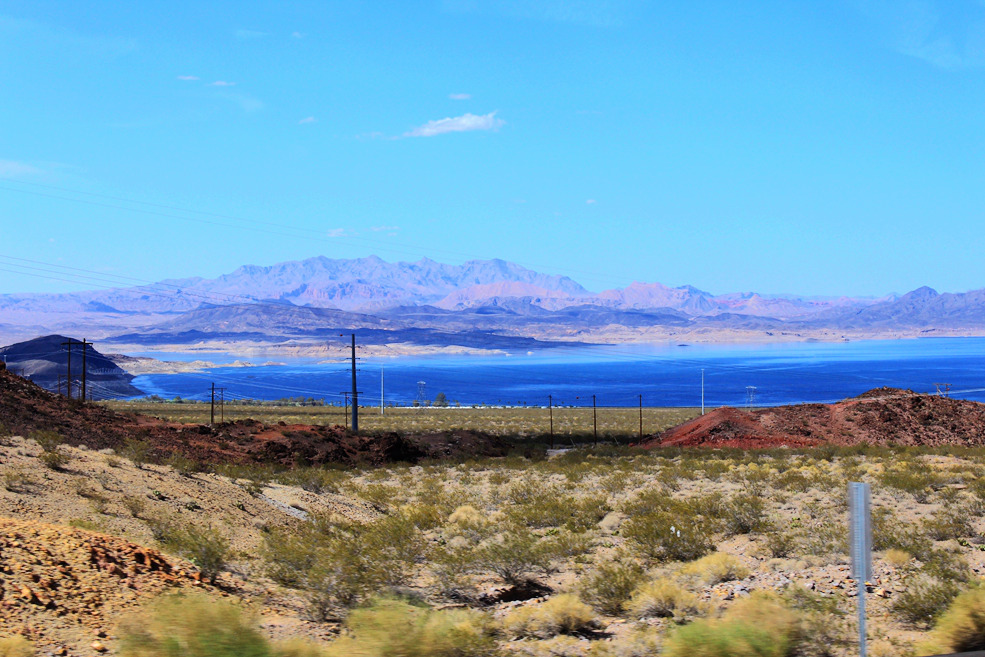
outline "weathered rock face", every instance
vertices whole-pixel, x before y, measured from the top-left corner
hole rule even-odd
[[[62,526],[0,517],[0,626],[24,635],[41,647],[58,648],[90,642],[93,636],[105,638],[115,627],[120,614],[134,609],[143,600],[165,591],[207,587],[200,575],[190,564],[170,561],[157,551],[128,542],[124,539]]]

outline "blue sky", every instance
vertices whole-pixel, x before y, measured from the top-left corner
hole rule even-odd
[[[376,254],[388,260],[504,258],[550,273],[568,274],[594,291],[646,280],[723,292],[878,295],[928,285],[950,292],[985,286],[985,1],[677,2],[541,0],[446,0],[403,2],[145,2],[0,0],[0,293],[91,288],[90,271],[149,280],[225,273],[244,263],[265,264],[320,255],[342,258]],[[4,256],[78,268],[73,273]]]

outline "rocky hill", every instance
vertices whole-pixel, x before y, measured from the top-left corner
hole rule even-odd
[[[70,339],[62,335],[48,335],[0,348],[0,354],[8,367],[47,390],[68,394],[68,373],[71,365],[72,391],[75,397],[80,396],[83,369],[82,346],[77,344],[73,345],[71,355],[65,345]],[[109,358],[90,345],[87,349],[85,362],[86,376],[86,397],[90,399],[100,399],[139,395],[143,393],[130,384],[134,377],[130,375]],[[75,344],[81,340],[70,338]]]
[[[890,388],[879,388],[835,404],[807,404],[752,410],[721,408],[664,432],[644,443],[643,447],[728,447],[733,448],[800,447],[827,444],[847,445],[863,443],[885,445],[985,445],[985,404]]]

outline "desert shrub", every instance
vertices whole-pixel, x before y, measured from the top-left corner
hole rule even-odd
[[[635,589],[625,607],[631,615],[638,618],[659,617],[682,619],[687,615],[696,613],[699,609],[699,601],[697,596],[669,578],[660,578],[642,584]]]
[[[64,443],[64,439],[60,434],[55,431],[45,430],[36,430],[29,433],[27,437],[35,441],[44,452],[51,452],[55,451]]]
[[[345,472],[336,469],[320,468],[310,467],[312,468],[296,468],[282,474],[278,478],[281,483],[300,487],[304,490],[318,494],[325,493],[331,493],[336,494],[340,492],[343,482],[348,478]]]
[[[171,519],[155,517],[147,521],[152,533],[165,549],[191,561],[212,584],[224,567],[229,554],[229,540],[213,527],[200,528],[192,524],[181,524]]]
[[[268,534],[262,554],[266,561],[268,574],[278,583],[305,591],[309,602],[309,611],[318,620],[327,619],[336,611],[352,606],[387,587],[405,583],[412,567],[424,557],[426,546],[420,531],[406,515],[398,513],[368,524],[333,522],[330,518],[318,517],[299,528],[273,531]]]
[[[69,463],[69,457],[58,449],[51,451],[43,451],[38,457],[42,464],[46,467],[52,470],[61,470]]]
[[[733,535],[758,533],[768,526],[766,505],[762,498],[751,494],[738,494],[727,500],[721,513],[721,521],[722,529],[726,535]]]
[[[146,501],[144,497],[133,495],[127,495],[122,500],[123,505],[131,515],[133,518],[140,518],[146,507]]]
[[[687,564],[681,570],[682,574],[695,577],[706,585],[713,585],[718,583],[746,578],[750,571],[738,558],[729,554],[716,552],[707,555],[697,560]]]
[[[591,548],[591,537],[586,533],[578,533],[566,529],[562,530],[550,530],[550,533],[537,544],[536,548],[545,566],[549,565],[556,561],[563,561],[589,552]]]
[[[923,520],[922,525],[923,530],[930,538],[940,541],[970,536],[974,534],[973,519],[971,512],[964,506],[946,506],[933,516]]]
[[[472,542],[477,543],[490,535],[495,528],[489,514],[480,511],[470,505],[463,505],[456,508],[453,513],[448,516],[447,520],[450,534],[463,536]]]
[[[985,650],[985,588],[976,587],[957,596],[940,616],[931,634],[926,651],[938,653],[959,653]]]
[[[619,561],[612,561],[598,566],[581,581],[579,591],[582,599],[600,612],[613,616],[622,613],[624,607],[630,596],[640,583],[644,576],[644,570],[636,564]]]
[[[592,629],[597,626],[593,610],[586,604],[581,602],[575,594],[560,594],[541,604],[519,607],[508,613],[502,620],[502,631],[508,636],[514,638],[548,638],[560,634],[571,634]]]
[[[124,657],[272,657],[273,653],[267,640],[258,628],[254,619],[244,613],[240,606],[199,594],[184,596],[166,596],[155,601],[144,610],[124,620],[120,628],[120,654]]]
[[[22,468],[16,468],[12,467],[5,470],[2,477],[4,488],[10,492],[19,493],[25,493],[35,483],[29,474]]]
[[[797,535],[793,532],[772,524],[765,529],[765,547],[772,558],[784,558],[790,556],[798,546]]]
[[[33,657],[35,653],[33,645],[23,637],[15,636],[11,637],[0,638],[0,657]]]
[[[894,596],[891,609],[895,615],[908,624],[918,627],[928,627],[945,611],[958,594],[958,587],[953,581],[942,580],[924,575],[918,575],[907,579],[905,588]]]
[[[926,535],[919,533],[913,526],[903,522],[889,510],[884,508],[879,508],[872,511],[872,526],[873,546],[875,550],[883,550],[894,549],[906,551],[915,557],[921,560],[933,550],[933,545]]]
[[[148,441],[139,439],[130,439],[125,442],[121,451],[121,455],[129,460],[139,469],[143,467],[148,461],[150,457],[152,448]]]
[[[748,598],[736,602],[721,619],[700,619],[673,632],[666,641],[663,654],[669,657],[719,657],[726,655],[737,657],[792,657],[803,638],[801,619],[797,613],[789,609],[774,596],[766,594],[754,594]]]
[[[620,532],[642,556],[649,559],[673,561],[689,561],[700,557],[715,549],[710,539],[707,524],[699,517],[682,517],[666,511],[657,511],[628,518]]]
[[[896,568],[901,568],[907,565],[912,559],[912,555],[904,550],[893,548],[889,548],[885,553],[883,557],[884,561]]]
[[[368,657],[491,657],[499,653],[487,618],[479,612],[461,609],[437,611],[412,605],[400,600],[383,598],[374,600],[366,607],[354,610],[346,622],[351,635],[338,640],[328,646],[327,655],[338,657],[357,655]]]
[[[507,584],[516,585],[528,579],[533,571],[541,569],[546,565],[545,555],[538,545],[538,537],[524,528],[512,528],[498,537],[483,544],[476,552],[476,565],[501,577]]]
[[[546,485],[539,481],[525,478],[517,481],[508,487],[503,500],[509,504],[505,514],[510,522],[536,529],[561,526],[573,519],[577,508],[577,500],[563,491],[558,485]]]
[[[190,476],[202,470],[202,466],[196,461],[176,452],[169,457],[166,461],[167,465],[174,469],[175,472],[182,476]]]
[[[927,503],[933,492],[932,487],[944,484],[942,475],[923,462],[903,460],[898,462],[892,467],[887,469],[879,475],[879,482],[884,486],[912,495],[917,503]]]

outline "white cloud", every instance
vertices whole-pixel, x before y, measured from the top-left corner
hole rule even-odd
[[[458,117],[452,117],[430,121],[405,133],[404,137],[430,137],[448,133],[457,132],[495,130],[505,124],[503,120],[495,117],[496,111],[485,115],[475,115],[468,113]]]
[[[39,169],[29,164],[22,162],[7,160],[0,160],[0,176],[9,177],[31,175],[36,175],[43,172]]]
[[[224,81],[222,80],[218,80],[211,83],[210,82],[210,86],[221,87],[229,87],[237,85],[235,82]]]
[[[299,39],[303,39],[306,35],[298,31],[295,31],[291,34],[292,38]]]
[[[297,123],[302,124],[311,124],[317,122],[316,118],[312,116],[309,116],[302,119]]]
[[[593,205],[591,204],[596,204],[597,201],[594,199],[588,199],[587,201],[586,199],[586,204]]]
[[[197,76],[191,75],[179,75],[176,79],[183,81],[197,81],[201,79]]]
[[[449,98],[453,100],[468,100],[472,98],[471,94],[465,93],[449,93]]]
[[[374,232],[390,232],[400,230],[399,226],[387,226],[374,226],[370,228]]]
[[[242,39],[244,40],[261,38],[267,36],[267,33],[260,31],[245,29],[238,29],[235,31],[235,35],[238,39]]]
[[[326,236],[329,238],[340,238],[348,236],[355,235],[356,233],[346,228],[333,228],[326,231]]]

